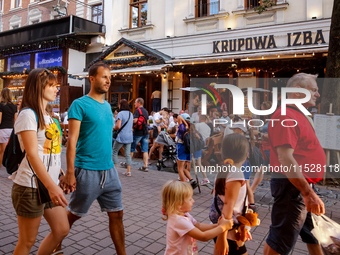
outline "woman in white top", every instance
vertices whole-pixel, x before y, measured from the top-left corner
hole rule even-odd
[[[247,157],[249,149],[249,145],[247,139],[243,136],[239,134],[231,134],[223,139],[222,146],[222,155],[225,160],[225,164],[220,167],[224,168],[218,174],[215,182],[214,197],[209,215],[210,219],[213,223],[217,222],[219,217],[223,214],[226,219],[233,219],[236,224],[238,223],[236,217],[243,214],[246,208],[247,202],[246,196],[247,192],[247,188],[244,176],[241,168]],[[236,230],[233,229],[218,236],[215,247],[215,254],[225,254],[229,250],[229,255],[243,255],[247,254],[247,250],[244,244],[236,240]],[[248,231],[247,238],[249,239],[252,237]]]
[[[60,172],[61,172],[60,147],[60,132],[53,120],[45,110],[48,102],[54,101],[57,93],[56,83],[56,79],[54,75],[46,69],[39,68],[31,71],[27,79],[23,96],[22,109],[15,123],[14,129],[18,137],[21,149],[25,150],[26,154],[18,169],[13,175],[12,202],[17,215],[19,231],[19,239],[13,254],[16,255],[28,255],[35,242],[38,232],[41,220],[43,215],[52,230],[43,240],[37,252],[38,255],[51,254],[54,249],[69,232],[69,225],[65,208],[67,201],[61,188],[57,185]],[[45,203],[40,203],[34,177],[33,171],[47,189],[50,197],[52,201]]]

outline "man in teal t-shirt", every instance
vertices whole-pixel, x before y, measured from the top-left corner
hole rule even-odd
[[[91,83],[91,89],[88,95],[86,95],[74,101],[71,106],[68,113],[69,129],[69,136],[67,150],[66,154],[67,158],[67,172],[61,183],[65,193],[72,192],[68,209],[68,216],[70,227],[77,220],[86,215],[94,200],[97,200],[103,212],[107,212],[109,217],[109,227],[112,239],[115,245],[117,254],[125,254],[125,246],[123,220],[122,189],[120,181],[112,160],[112,133],[114,120],[111,108],[108,102],[104,101],[102,95],[108,91],[111,83],[111,76],[109,67],[101,62],[92,66],[89,70],[89,79]]]

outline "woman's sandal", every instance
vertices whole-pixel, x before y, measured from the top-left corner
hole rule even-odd
[[[120,166],[123,167],[127,167],[127,163],[125,162],[120,162]]]
[[[137,169],[144,172],[148,172],[148,168],[143,166]]]
[[[129,177],[133,176],[131,174],[131,172],[123,172],[125,173],[121,173],[124,175]]]

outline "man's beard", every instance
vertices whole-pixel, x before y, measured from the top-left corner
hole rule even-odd
[[[100,94],[104,94],[108,91],[105,90],[100,87],[95,87],[95,89],[96,93]]]

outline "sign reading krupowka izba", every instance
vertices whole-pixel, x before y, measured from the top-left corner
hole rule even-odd
[[[237,51],[266,49],[277,48],[276,40],[274,35],[251,37],[226,40],[217,41],[213,41],[213,53],[233,52]],[[287,33],[287,42],[286,47],[312,45],[325,44],[325,42],[322,30],[317,30],[316,33],[309,31]]]

